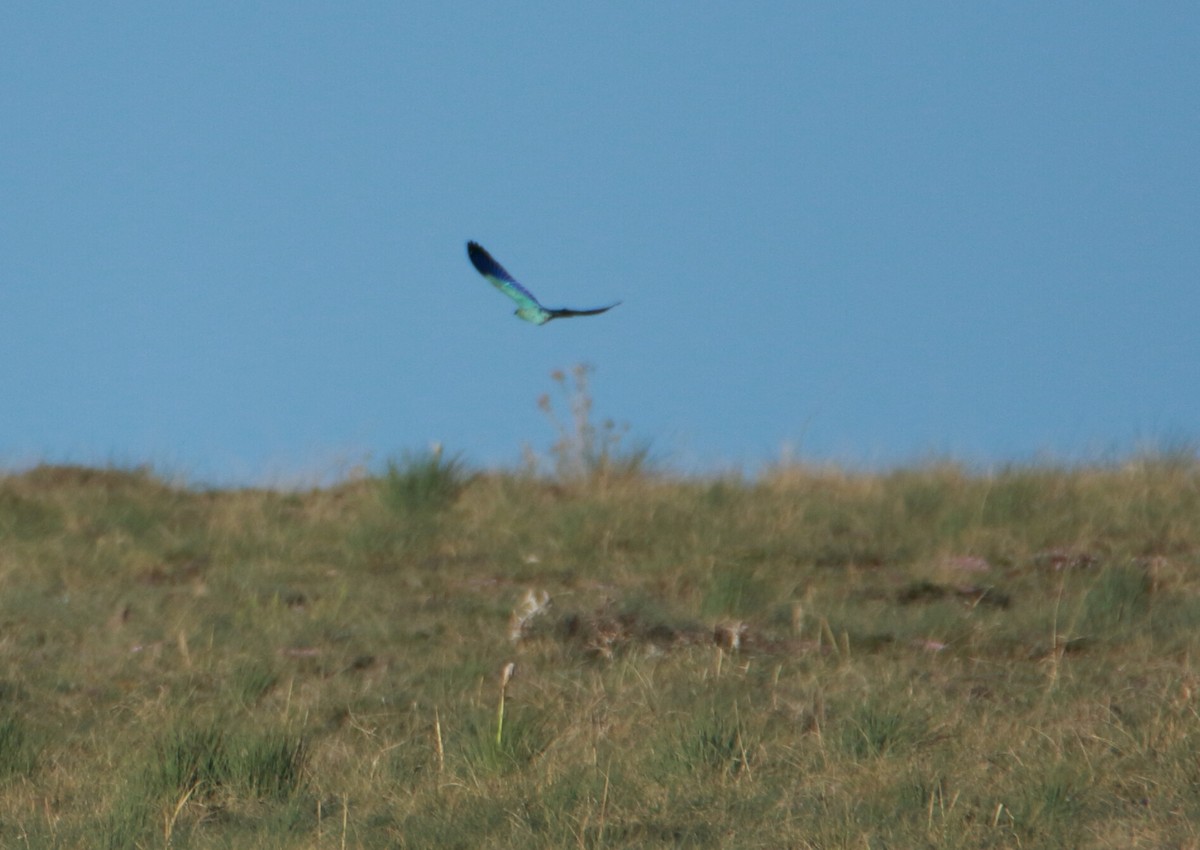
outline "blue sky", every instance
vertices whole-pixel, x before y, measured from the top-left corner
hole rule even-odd
[[[409,3],[15,3],[0,8],[0,461],[10,469],[39,461],[142,464],[211,483],[314,480],[440,442],[478,468],[516,466],[524,445],[545,453],[555,436],[537,405],[554,369],[592,363],[596,413],[625,423],[677,469],[756,469],[783,456],[877,467],[948,455],[977,464],[1106,457],[1150,444],[1178,444],[1200,437],[1200,7],[1193,3]],[[550,306],[625,303],[604,316],[529,326],[466,262],[465,240],[477,239]]]

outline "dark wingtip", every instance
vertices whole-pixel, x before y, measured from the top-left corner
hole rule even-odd
[[[565,318],[585,316],[593,316],[602,314],[623,303],[619,301],[604,307],[587,309],[579,309],[565,308],[549,311],[551,314],[551,318]]]
[[[484,275],[491,275],[501,277],[507,276],[503,269],[482,246],[472,240],[467,242],[467,252],[470,260],[478,272]]]

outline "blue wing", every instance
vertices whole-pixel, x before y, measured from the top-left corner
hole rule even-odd
[[[543,307],[537,299],[514,278],[479,244],[472,241],[467,243],[468,255],[476,270],[498,289],[517,303],[518,308],[515,312],[518,317],[538,325],[544,324],[552,319],[595,315],[605,312],[618,304],[599,308],[584,310],[566,308],[558,309],[550,309]]]
[[[514,300],[518,306],[518,314],[523,317],[547,312],[538,301],[535,296],[526,289],[501,266],[482,246],[472,241],[467,246],[469,258],[477,271],[502,292]]]

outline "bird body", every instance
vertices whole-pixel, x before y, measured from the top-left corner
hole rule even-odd
[[[617,306],[620,302],[599,308],[580,310],[565,308],[545,308],[533,294],[526,289],[514,278],[479,244],[472,241],[467,244],[468,256],[477,271],[494,286],[517,303],[518,307],[515,313],[518,317],[537,325],[542,325],[553,319],[580,316],[597,315]]]

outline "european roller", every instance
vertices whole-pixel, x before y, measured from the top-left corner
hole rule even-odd
[[[468,256],[477,271],[494,286],[517,303],[518,307],[514,315],[540,326],[553,319],[601,314],[622,302],[599,308],[580,310],[564,308],[556,309],[547,308],[540,304],[536,297],[526,289],[514,278],[480,245],[472,241],[467,243]]]

